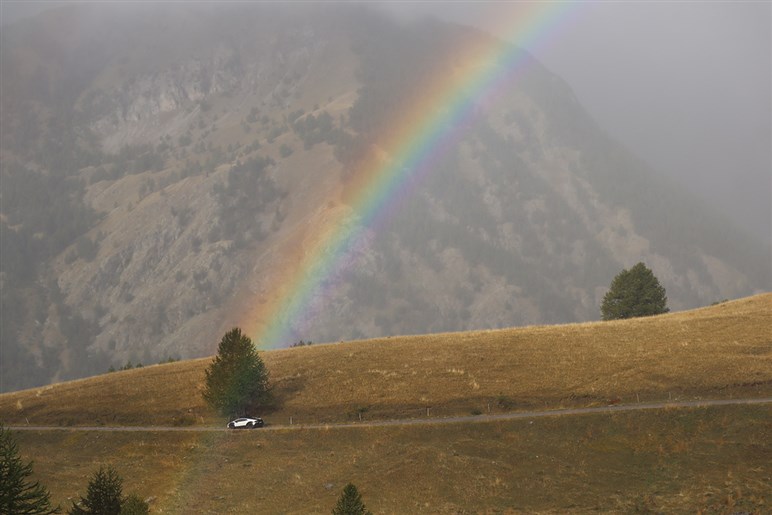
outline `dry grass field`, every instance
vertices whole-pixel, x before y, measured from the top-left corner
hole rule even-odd
[[[355,482],[374,514],[545,513],[700,513],[711,514],[770,513],[772,410],[768,405],[668,410],[479,423],[397,427],[308,429],[230,432],[166,432],[110,433],[87,431],[16,432],[16,437],[25,459],[33,459],[36,477],[50,489],[55,501],[69,509],[71,500],[85,493],[88,477],[102,464],[112,464],[125,479],[124,491],[152,499],[151,513],[197,514],[254,513],[329,514],[346,482]]]
[[[275,430],[186,432],[20,431],[15,434],[24,459],[34,460],[35,477],[46,485],[63,508],[85,491],[89,476],[102,464],[112,464],[125,479],[125,492],[151,498],[152,513],[329,513],[345,483],[354,481],[373,513],[768,513],[772,499],[772,408],[768,405],[675,409],[455,424],[315,429],[301,426],[306,423],[417,417],[434,417],[677,399],[771,396],[772,384],[772,293],[692,311],[636,320],[395,338],[304,347],[263,353],[274,387],[276,406],[261,415],[274,427],[295,421],[296,427]],[[186,425],[223,427],[225,421],[206,408],[199,395],[208,358],[126,371],[0,396],[0,421],[7,425]]]
[[[261,413],[269,424],[308,423],[424,417],[431,417],[677,399],[772,396],[772,294],[765,294],[695,310],[633,320],[404,337],[321,345],[266,352],[262,354],[271,375],[277,405]],[[35,389],[0,395],[0,420],[10,425],[222,425],[225,421],[206,408],[200,395],[205,369],[212,359],[207,358],[124,371]]]

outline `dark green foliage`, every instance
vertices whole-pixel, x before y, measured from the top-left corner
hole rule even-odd
[[[300,116],[291,119],[292,121],[291,126],[293,130],[303,141],[305,150],[308,150],[318,143],[325,142],[332,145],[336,144],[341,138],[341,131],[335,128],[334,120],[330,114],[324,111],[317,116],[310,114],[304,117]]]
[[[349,482],[345,487],[335,507],[332,511],[332,515],[371,515],[372,512],[368,511],[362,500],[362,498],[355,485]]]
[[[135,366],[130,359],[125,365],[116,369],[114,365],[111,365],[108,370],[108,373],[120,371],[130,370],[136,368],[142,368],[143,364],[138,362]],[[172,361],[165,361],[167,362],[171,362],[175,361],[168,358]],[[160,362],[161,364],[166,362]]]
[[[97,218],[96,213],[82,201],[84,191],[81,183],[63,173],[44,173],[16,164],[1,167],[0,178],[3,188],[3,203],[2,210],[8,224],[23,240],[19,242],[23,247],[21,251],[26,253],[25,260],[37,263],[57,253],[73,242],[93,225]]]
[[[165,165],[165,160],[163,154],[158,151],[158,149],[148,144],[142,144],[140,145],[126,145],[115,155],[109,156],[109,160],[113,162],[113,178],[116,179],[128,174],[137,174],[149,171],[159,171],[163,169]]]
[[[668,312],[666,292],[650,269],[640,262],[629,270],[623,270],[613,280],[609,291],[604,297],[601,307],[601,311],[603,320],[611,320],[656,315]]]
[[[50,309],[50,305],[58,303],[57,282],[46,278],[52,268],[46,265],[49,260],[81,237],[97,221],[96,213],[83,202],[83,188],[81,182],[73,177],[70,170],[39,171],[8,160],[0,168],[0,183],[2,187],[2,220],[0,224],[0,274],[3,278],[3,286],[0,290],[0,307],[4,320],[0,327],[0,391],[29,387],[48,382],[60,363],[58,359],[44,355],[42,361],[30,352],[29,338],[39,338],[28,334],[24,342],[20,334],[25,323]],[[91,328],[78,313],[67,314],[63,334],[67,338],[74,336],[73,342],[89,342],[92,338]],[[86,258],[95,255],[97,242],[85,239],[81,248]],[[84,367],[92,364],[87,358],[79,356],[71,362]]]
[[[135,494],[131,494],[126,499],[121,508],[121,515],[145,515],[149,514],[149,505]]]
[[[178,141],[179,145],[179,146],[184,147],[189,146],[192,142],[192,136],[189,131],[188,132],[180,136]]]
[[[122,479],[112,467],[108,466],[107,468],[101,467],[92,477],[88,486],[86,498],[81,497],[79,502],[73,506],[69,513],[72,515],[83,515],[87,514],[98,515],[120,515],[122,506],[124,499],[122,496]]]
[[[59,507],[51,508],[50,493],[38,482],[32,482],[28,479],[32,472],[32,463],[23,464],[19,455],[18,447],[9,430],[0,425],[0,513],[6,514],[23,515],[60,513]]]
[[[204,399],[214,408],[224,415],[233,416],[246,415],[248,409],[254,408],[268,400],[269,389],[267,369],[249,337],[243,334],[239,328],[234,328],[223,336],[218,348],[218,354],[206,371],[205,389],[203,393]]]
[[[287,127],[283,125],[277,125],[273,126],[266,137],[266,140],[270,143],[274,143],[275,139],[283,134],[287,131]]]
[[[255,123],[258,121],[258,117],[259,111],[257,107],[252,107],[250,111],[250,112],[246,118],[247,123]]]
[[[219,208],[219,236],[228,239],[233,239],[239,244],[247,242],[260,240],[263,236],[263,225],[260,221],[261,215],[267,212],[273,201],[278,199],[281,194],[275,183],[268,173],[268,168],[276,163],[272,159],[259,156],[255,156],[243,162],[239,162],[230,169],[226,186],[217,185],[213,191],[218,200]]]
[[[97,255],[98,249],[98,243],[87,236],[84,235],[76,240],[76,248],[78,257],[88,262],[93,261]]]
[[[286,144],[282,144],[280,148],[280,156],[283,158],[289,157],[294,152],[291,146],[290,146]]]

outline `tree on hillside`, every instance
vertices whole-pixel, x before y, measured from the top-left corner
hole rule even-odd
[[[27,515],[52,514],[61,512],[59,507],[52,508],[49,491],[37,481],[33,482],[28,479],[32,472],[32,463],[23,463],[19,455],[18,447],[9,430],[0,425],[0,513]]]
[[[88,485],[87,494],[85,498],[81,497],[78,503],[74,503],[69,515],[120,515],[124,499],[122,495],[122,479],[112,467],[108,466],[107,468],[101,467],[92,477]]]
[[[655,315],[668,312],[666,292],[652,272],[644,263],[640,262],[629,270],[622,270],[613,280],[609,290],[602,301],[601,312],[603,320],[622,319]]]
[[[335,507],[332,511],[332,515],[372,515],[372,512],[368,511],[362,500],[362,498],[355,485],[348,483],[345,487]]]
[[[250,338],[243,334],[239,328],[234,328],[223,336],[218,348],[218,353],[206,371],[205,388],[202,396],[210,405],[224,415],[246,415],[247,409],[269,400],[268,372]]]

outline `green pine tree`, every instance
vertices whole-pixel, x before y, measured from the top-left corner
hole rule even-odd
[[[366,507],[362,500],[362,498],[355,485],[349,482],[345,487],[335,507],[332,511],[332,515],[372,515],[372,513],[366,509]]]
[[[124,501],[122,494],[122,479],[112,467],[108,466],[107,468],[101,467],[92,477],[88,486],[86,498],[81,497],[78,504],[74,504],[69,513],[71,515],[120,515],[122,505]]]
[[[622,319],[655,315],[668,312],[666,292],[652,272],[644,263],[640,262],[629,270],[622,270],[613,280],[609,290],[602,301],[601,312],[603,320]]]
[[[19,515],[34,515],[60,513],[60,508],[51,506],[49,492],[38,481],[33,482],[28,479],[32,474],[32,463],[23,463],[19,455],[18,447],[9,430],[0,425],[0,513]]]
[[[267,400],[269,395],[268,372],[261,358],[255,348],[250,338],[243,334],[239,328],[234,328],[223,336],[218,348],[218,354],[206,371],[205,388],[203,394],[204,399],[213,407],[224,415],[237,416],[245,415],[249,408]]]

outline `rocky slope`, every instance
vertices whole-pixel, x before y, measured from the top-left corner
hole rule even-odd
[[[436,64],[450,61],[454,41],[488,37],[468,29],[425,22],[401,26],[366,10],[242,5],[217,10],[204,6],[144,6],[134,10],[81,5],[64,7],[12,27],[3,33],[3,189],[3,316],[13,318],[2,330],[3,390],[104,371],[109,365],[210,354],[224,331],[242,321],[250,305],[269,300],[277,277],[327,216],[342,212],[348,224],[362,223],[340,195],[360,155],[384,150],[375,134]],[[314,319],[294,321],[296,340],[333,341],[350,338],[596,319],[604,290],[620,269],[645,260],[667,290],[672,310],[698,306],[771,288],[766,252],[622,149],[596,126],[561,80],[530,59],[527,68],[492,105],[479,106],[481,113],[381,231],[365,231],[367,244],[353,257],[343,277]],[[76,20],[82,25],[78,34],[64,29]]]

